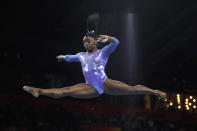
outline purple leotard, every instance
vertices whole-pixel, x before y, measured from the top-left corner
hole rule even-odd
[[[115,38],[115,41],[110,43],[110,44],[106,46],[100,50],[98,50],[92,54],[88,55],[88,53],[86,52],[80,52],[75,55],[65,55],[64,59],[68,62],[81,62],[81,65],[86,82],[86,84],[88,84],[90,85],[97,90],[98,93],[101,94],[105,91],[104,90],[103,84],[104,82],[107,78],[107,76],[105,72],[105,67],[107,63],[108,59],[108,56],[115,50],[119,43],[119,40]]]

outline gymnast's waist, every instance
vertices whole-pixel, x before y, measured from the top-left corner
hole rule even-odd
[[[103,82],[105,82],[103,81],[107,78],[106,74],[105,76],[100,77],[102,76],[85,76],[86,83],[87,82],[89,83],[94,82],[100,82],[98,83]]]

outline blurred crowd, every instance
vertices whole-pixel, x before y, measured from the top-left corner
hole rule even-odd
[[[86,128],[82,128],[84,125],[89,126],[87,125],[98,127],[98,126],[111,127],[118,128],[123,131],[176,131],[174,130],[181,131],[197,131],[197,125],[188,124],[165,121],[145,120],[143,116],[139,116],[134,118],[128,118],[124,113],[119,116],[96,115],[89,113],[72,111],[68,111],[67,105],[63,104],[48,104],[46,107],[38,108],[34,105],[18,99],[10,98],[9,103],[0,105],[0,131],[79,131],[77,130],[84,131],[90,131]]]

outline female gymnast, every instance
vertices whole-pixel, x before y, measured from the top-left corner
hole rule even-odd
[[[68,62],[80,62],[81,64],[82,69],[84,77],[85,77],[86,83],[82,83],[72,86],[60,88],[52,89],[46,89],[36,88],[29,86],[23,86],[24,90],[30,93],[35,97],[42,95],[54,98],[59,98],[67,96],[70,96],[74,98],[94,98],[104,93],[110,95],[120,95],[143,94],[149,94],[154,95],[158,97],[162,100],[166,101],[167,99],[166,93],[159,90],[154,90],[142,85],[131,86],[119,81],[113,80],[108,78],[105,72],[105,67],[107,63],[109,57],[119,44],[119,40],[113,37],[105,35],[100,35],[98,38],[94,31],[91,31],[86,34],[83,40],[83,42],[84,46],[87,51],[88,52],[80,52],[75,55],[60,55],[56,57],[59,61],[60,61],[64,60]],[[107,42],[107,41],[111,42],[106,46],[103,48],[99,50],[97,47],[97,43],[100,42]]]

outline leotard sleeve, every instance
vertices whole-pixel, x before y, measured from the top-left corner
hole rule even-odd
[[[76,55],[69,55],[71,54],[65,55],[64,60],[68,62],[80,62],[80,58],[79,57],[81,53],[82,52],[77,53]]]
[[[119,43],[119,41],[116,37],[115,40],[116,41],[109,43],[111,44],[109,44],[101,49],[101,50],[103,53],[103,55],[107,57],[115,50]]]

